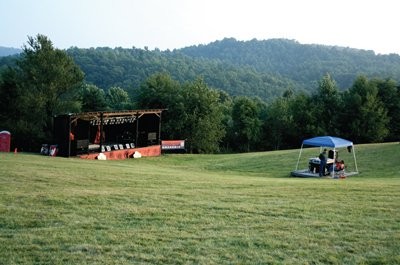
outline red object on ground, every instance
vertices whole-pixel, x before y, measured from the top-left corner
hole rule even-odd
[[[10,152],[11,140],[11,133],[7,131],[1,131],[0,134],[0,152]]]
[[[49,156],[53,156],[53,157],[57,155],[58,149],[57,145],[50,145]]]

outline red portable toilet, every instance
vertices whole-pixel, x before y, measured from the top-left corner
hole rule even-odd
[[[0,152],[10,152],[11,137],[11,133],[7,131],[1,131],[0,134]]]

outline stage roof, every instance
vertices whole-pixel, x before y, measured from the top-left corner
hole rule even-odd
[[[82,113],[72,113],[60,115],[57,116],[71,116],[71,122],[79,119],[89,121],[92,125],[96,125],[100,124],[101,119],[104,124],[114,124],[129,123],[133,123],[136,119],[141,117],[147,114],[154,114],[160,116],[162,112],[167,109],[140,109],[138,110],[132,110],[110,111],[84,112]]]

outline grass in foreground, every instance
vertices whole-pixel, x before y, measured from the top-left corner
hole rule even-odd
[[[400,164],[400,144],[392,144],[356,146],[358,165],[361,175],[344,180],[288,178],[297,161],[298,150],[228,155],[176,155],[120,161],[89,161],[76,159],[54,158],[22,154],[0,154],[0,264],[230,264],[400,264]],[[319,150],[307,149],[304,157],[311,156]]]

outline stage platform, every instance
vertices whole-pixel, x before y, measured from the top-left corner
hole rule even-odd
[[[296,170],[291,172],[291,176],[295,177],[312,178],[319,178],[319,174],[317,173],[310,172],[309,169],[304,169],[302,170]],[[359,173],[357,172],[352,172],[342,171],[340,171],[335,173],[333,176],[330,172],[330,174],[323,177],[327,178],[338,178],[341,176],[347,177],[356,175]]]
[[[139,152],[140,153],[142,157],[147,157],[160,156],[161,154],[161,145],[155,145],[151,146],[138,148],[134,148],[118,150],[107,151],[102,153],[106,156],[107,161],[108,160],[121,160],[125,159],[132,158],[135,152]],[[80,158],[85,159],[96,159],[99,154],[98,152],[94,153],[91,153],[87,154],[79,155]]]

